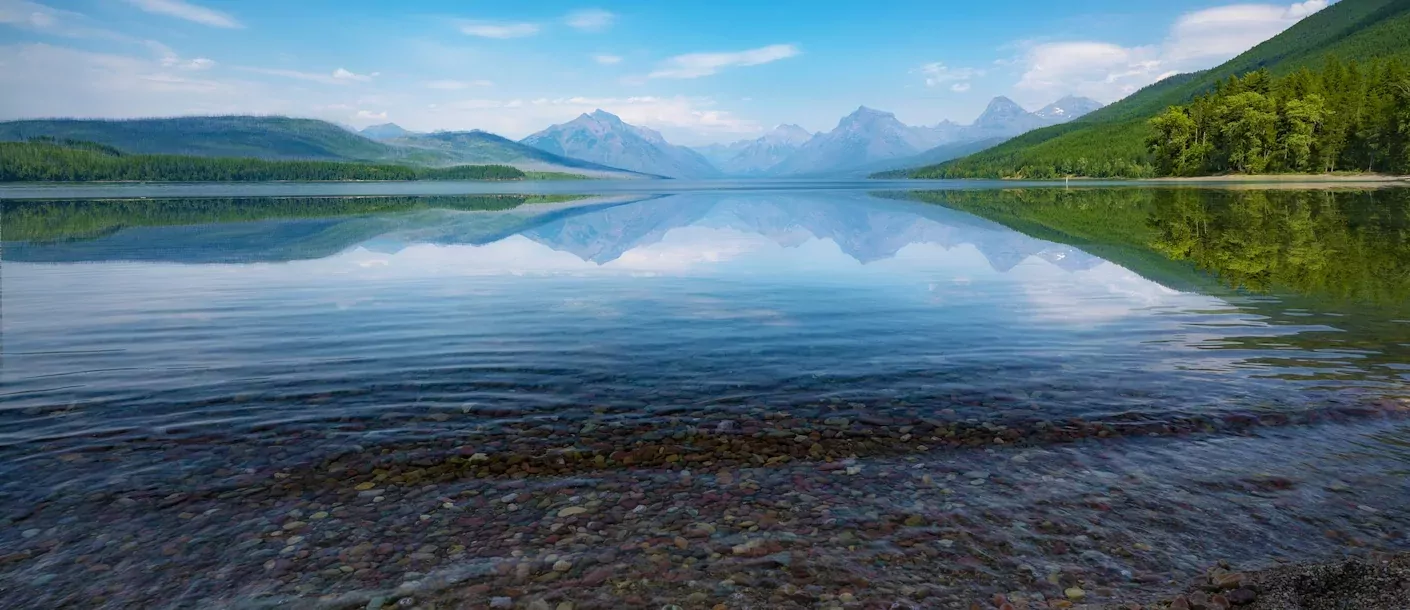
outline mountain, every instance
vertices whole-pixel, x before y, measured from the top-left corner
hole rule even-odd
[[[1329,58],[1362,62],[1395,58],[1410,60],[1410,3],[1403,0],[1342,0],[1301,20],[1290,28],[1217,67],[1199,72],[1172,76],[1147,87],[1111,105],[1064,124],[1037,130],[975,155],[912,172],[912,177],[936,178],[999,177],[1025,176],[1080,156],[1092,168],[1102,168],[1120,176],[1122,168],[1150,167],[1150,156],[1144,142],[1152,133],[1147,121],[1170,106],[1184,104],[1230,78],[1266,67],[1274,76],[1290,74],[1304,68],[1320,68]]]
[[[1089,99],[1068,97],[1045,107],[1046,116],[1029,112],[1007,97],[995,97],[971,125],[962,125],[946,120],[934,126],[911,127],[901,123],[893,114],[863,107],[843,118],[836,129],[813,138],[769,171],[770,175],[838,175],[892,170],[939,162],[974,153],[1026,132],[1080,116],[1101,105]]]
[[[1051,124],[1062,123],[1076,119],[1096,111],[1104,107],[1101,103],[1086,97],[1067,96],[1033,113]]]
[[[391,147],[347,131],[334,124],[318,120],[268,116],[214,116],[115,120],[55,119],[0,122],[0,141],[15,141],[41,136],[101,143],[133,154],[174,154],[213,157],[243,157],[268,159],[343,160],[390,160],[401,156]]]
[[[358,131],[359,134],[373,140],[383,141],[408,136],[416,135],[416,132],[409,131],[393,123],[387,123],[385,124],[373,125]]]
[[[1004,138],[994,137],[980,140],[954,142],[940,145],[913,156],[885,160],[855,168],[849,172],[859,175],[872,175],[877,178],[905,178],[909,169],[943,162],[973,154],[1005,142]]]
[[[727,145],[717,144],[695,149],[726,175],[739,176],[762,175],[795,152],[815,136],[797,125],[780,125],[761,137],[753,140],[741,140]]]
[[[616,177],[648,177],[641,174],[553,153],[483,131],[474,130],[470,131],[445,131],[426,134],[413,134],[388,140],[387,143],[405,149],[421,150],[465,164],[504,164],[530,171],[568,171],[572,173]]]
[[[570,122],[553,126],[525,138],[519,142],[562,157],[571,157],[622,169],[675,178],[708,178],[720,175],[719,171],[699,153],[688,148],[669,144],[657,131],[628,124],[615,115],[599,109],[590,114],[584,114]]]
[[[810,139],[795,152],[774,167],[769,173],[775,175],[808,175],[840,171],[878,161],[917,154],[928,147],[929,139],[899,121],[894,114],[861,106],[851,114],[842,118],[835,129]]]
[[[416,134],[393,124],[374,126],[365,130],[386,140],[380,142],[321,120],[267,116],[220,116],[119,120],[50,119],[0,122],[0,141],[18,141],[40,136],[100,143],[132,154],[169,154],[208,157],[233,157],[281,160],[375,161],[435,167],[485,163],[504,164],[530,171],[569,171],[573,173],[619,177],[642,177],[634,173],[549,153],[485,132],[440,132],[433,134]]]
[[[1012,137],[1051,124],[1048,119],[1028,111],[1008,98],[1000,96],[992,99],[984,111],[966,131],[971,135],[989,137]]]

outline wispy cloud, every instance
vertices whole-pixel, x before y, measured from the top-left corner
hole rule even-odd
[[[500,39],[507,39],[532,36],[539,32],[541,26],[531,23],[510,23],[472,20],[460,22],[459,29],[463,34],[487,38]]]
[[[347,70],[343,68],[339,68],[328,74],[307,72],[287,69],[277,69],[241,66],[236,69],[246,72],[302,80],[324,84],[345,85],[357,82],[367,82],[379,74],[375,72],[370,74],[358,74]]]
[[[0,91],[24,91],[25,95],[0,95],[0,117],[124,117],[243,113],[289,113],[295,110],[280,97],[280,92],[257,82],[208,78],[209,71],[190,71],[164,65],[163,61],[146,54],[132,56],[92,52],[46,44],[0,45]]]
[[[615,23],[616,15],[608,11],[600,9],[585,9],[570,13],[565,17],[564,22],[571,27],[582,31],[593,32],[601,32],[609,28]]]
[[[233,29],[245,27],[232,16],[223,12],[189,3],[182,0],[126,0],[131,4],[147,12],[174,17],[213,27]]]
[[[959,82],[951,85],[950,89],[955,92],[960,93],[968,92],[971,88],[971,84],[967,82]]]
[[[144,42],[154,53],[163,67],[187,71],[195,71],[204,70],[214,67],[216,63],[211,59],[200,57],[187,59],[181,57],[171,48],[157,41],[148,40]]]
[[[0,0],[0,24],[56,36],[75,38],[86,38],[103,39],[127,42],[138,42],[134,38],[95,26],[92,19],[81,13],[52,7],[26,0]]]
[[[926,85],[930,87],[940,86],[953,83],[957,85],[962,84],[967,85],[961,89],[952,85],[951,89],[957,91],[965,91],[969,89],[966,82],[973,78],[983,76],[985,71],[971,68],[952,68],[941,62],[933,62],[922,66],[915,71],[923,76]]]
[[[734,52],[696,53],[675,56],[665,61],[659,69],[648,74],[648,78],[663,78],[688,79],[712,75],[726,68],[735,67],[760,65],[796,56],[801,52],[792,44],[778,44],[749,50]]]
[[[620,56],[609,54],[597,54],[592,56],[593,60],[598,63],[604,65],[611,65],[619,63],[624,59]]]
[[[375,112],[370,110],[358,110],[355,116],[360,119],[379,120],[384,120],[388,117],[388,113],[384,111]]]
[[[493,82],[486,80],[479,80],[465,81],[445,79],[426,82],[425,86],[430,89],[452,91],[469,89],[475,87],[489,87],[493,86]]]
[[[1034,102],[1057,95],[1075,93],[1106,102],[1113,101],[1170,75],[1207,68],[1221,63],[1284,31],[1302,19],[1333,4],[1333,0],[1307,0],[1286,5],[1262,4],[1238,4],[1209,8],[1182,15],[1172,26],[1165,40],[1158,44],[1129,47],[1102,41],[1067,41],[1030,44],[1020,59],[1025,71],[1016,86],[1019,90],[1033,92]]]
[[[363,74],[358,74],[342,68],[336,68],[331,76],[336,80],[343,81],[364,82],[368,82],[374,77],[379,75],[379,73]]]

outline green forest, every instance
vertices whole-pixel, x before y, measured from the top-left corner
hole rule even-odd
[[[907,197],[968,212],[1042,239],[1072,245],[1122,265],[1146,277],[1176,289],[1206,292],[1211,286],[1193,270],[1211,273],[1224,288],[1264,293],[1295,294],[1335,304],[1373,304],[1404,308],[1410,301],[1410,191],[1403,189],[1359,190],[1233,190],[1120,188],[1116,189],[1015,189],[1000,191],[945,191],[912,193]]]
[[[82,141],[34,138],[24,142],[0,142],[0,182],[174,181],[189,182],[426,180],[511,180],[584,178],[576,175],[548,173],[527,173],[511,166],[499,165],[465,165],[437,168],[425,168],[391,164],[331,161],[271,160],[249,158],[208,157],[156,154],[127,154],[111,146]]]
[[[1154,133],[1146,140],[1158,176],[1195,176],[1215,174],[1312,173],[1351,171],[1410,174],[1410,74],[1398,60],[1363,66],[1331,60],[1319,71],[1304,69],[1279,79],[1263,69],[1222,83],[1215,90],[1186,105],[1170,107],[1149,122]]]
[[[1338,57],[1346,73],[1358,72],[1360,76],[1346,79],[1360,89],[1321,96],[1328,134],[1338,130],[1349,138],[1334,160],[1337,171],[1406,171],[1389,164],[1386,139],[1389,135],[1384,112],[1376,119],[1360,114],[1374,104],[1383,104],[1402,83],[1381,79],[1410,60],[1410,4],[1401,0],[1341,0],[1220,66],[1208,70],[1168,77],[1104,108],[1069,123],[1035,130],[967,157],[909,171],[907,177],[929,179],[952,178],[992,178],[1057,179],[1066,176],[1100,178],[1152,178],[1173,171],[1160,167],[1148,144],[1155,132],[1150,121],[1174,106],[1190,107],[1195,100],[1227,87],[1232,78],[1261,73],[1279,83],[1305,70],[1321,76]],[[1287,110],[1269,82],[1276,114]],[[1233,171],[1225,168],[1217,154],[1209,173]],[[1261,121],[1268,112],[1255,105],[1251,119]],[[1261,171],[1319,171],[1323,170],[1284,170],[1272,162]],[[1358,149],[1357,137],[1375,150]],[[1251,97],[1229,103],[1257,102]],[[1294,114],[1308,109],[1294,106]],[[1356,130],[1372,131],[1358,136]]]

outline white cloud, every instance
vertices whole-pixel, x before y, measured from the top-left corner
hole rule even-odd
[[[966,82],[958,82],[951,85],[950,89],[955,92],[961,93],[968,92],[971,88],[970,83]]]
[[[463,34],[487,38],[500,39],[507,39],[531,36],[537,34],[541,28],[537,24],[529,23],[504,23],[484,21],[462,21],[459,28]]]
[[[77,38],[92,38],[113,40],[125,42],[136,42],[131,37],[94,26],[92,19],[81,13],[56,8],[25,0],[0,0],[0,24],[50,35]]]
[[[0,45],[0,90],[25,91],[24,95],[0,95],[0,118],[45,117],[135,117],[192,114],[260,113],[287,113],[292,109],[277,93],[256,82],[213,79],[179,65],[170,65],[162,59],[90,52],[46,44]]]
[[[379,120],[384,120],[388,117],[388,113],[385,111],[375,112],[368,110],[358,110],[355,116],[360,119]]]
[[[1073,93],[1110,103],[1170,75],[1208,68],[1223,62],[1282,32],[1301,19],[1331,5],[1331,0],[1307,0],[1287,5],[1259,4],[1239,4],[1216,7],[1185,14],[1179,18],[1161,44],[1129,47],[1098,41],[1051,42],[1029,45],[1020,62],[1026,69],[1015,88],[1028,94],[1023,101],[1045,103],[1055,96]]]
[[[1327,0],[1310,0],[1288,6],[1264,4],[1242,4],[1211,8],[1182,16],[1176,23],[1166,44],[1164,59],[1171,62],[1188,62],[1196,60],[1205,60],[1212,65],[1229,59],[1276,35],[1305,17],[1328,6]]]
[[[374,77],[379,75],[379,73],[363,74],[358,74],[340,67],[335,70],[332,74],[333,80],[360,82],[368,82]]]
[[[425,86],[430,89],[437,90],[453,91],[469,89],[475,87],[493,87],[493,82],[486,80],[463,81],[446,79],[444,80],[436,80],[427,82]]]
[[[592,56],[593,60],[598,63],[604,65],[611,65],[620,63],[623,59],[621,56],[606,54],[598,54]]]
[[[950,83],[967,81],[973,78],[983,76],[985,71],[969,68],[951,68],[940,62],[934,62],[922,66],[915,71],[922,75],[927,86],[934,87]]]
[[[288,69],[277,69],[241,66],[236,69],[246,72],[302,80],[324,84],[345,85],[357,82],[367,82],[380,73],[374,73],[365,75],[354,73],[343,68],[339,68],[328,74],[307,72]]]
[[[198,57],[190,59],[182,58],[171,48],[157,41],[148,40],[144,42],[153,52],[162,66],[187,71],[196,71],[209,69],[215,66],[215,62],[211,59]]]
[[[233,29],[245,27],[229,14],[189,3],[182,0],[126,0],[131,4],[147,12],[174,17],[213,27]]]
[[[1160,49],[1151,46],[1130,48],[1103,42],[1058,42],[1035,45],[1026,54],[1027,69],[1016,87],[1021,90],[1033,91],[1044,97],[1053,97],[1066,93],[1076,93],[1109,102],[1129,94],[1155,80],[1154,76],[1161,71]]]
[[[695,53],[676,56],[666,60],[661,68],[649,74],[647,78],[664,78],[687,79],[712,75],[723,69],[731,67],[760,65],[796,56],[801,52],[792,44],[777,44],[755,49],[735,52]]]
[[[600,9],[586,9],[569,13],[565,18],[565,23],[571,27],[582,31],[595,32],[603,31],[611,27],[616,19],[616,15],[608,11]]]

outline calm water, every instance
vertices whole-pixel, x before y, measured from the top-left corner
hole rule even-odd
[[[1231,518],[1222,531],[1147,522],[1112,523],[1106,535],[1163,538],[1174,548],[1140,566],[1099,548],[1108,595],[1154,585],[1137,574],[1177,575],[1220,557],[1329,556],[1351,549],[1406,548],[1410,436],[1401,420],[1410,390],[1410,198],[1404,190],[1316,192],[1113,189],[877,192],[815,186],[803,189],[534,196],[324,197],[10,201],[4,203],[0,392],[0,539],[35,551],[1,566],[11,593],[62,602],[100,587],[108,603],[192,604],[201,599],[377,590],[444,572],[475,580],[470,565],[506,554],[468,544],[390,542],[435,558],[391,574],[292,543],[265,555],[213,550],[188,564],[245,575],[196,584],[128,562],[107,561],[85,581],[55,570],[61,562],[119,551],[50,540],[116,506],[170,511],[171,524],[222,511],[277,525],[280,499],[238,507],[219,504],[269,477],[302,481],[296,493],[318,498],[323,473],[459,457],[678,442],[689,452],[708,434],[777,441],[845,439],[835,428],[896,441],[848,446],[840,456],[884,473],[932,466],[962,485],[983,469],[971,505],[1002,513],[1002,521],[1079,519],[1078,508],[1035,513],[1064,483],[1068,500],[1085,508],[1120,476],[1147,512],[1170,502],[1211,515],[1249,508],[1240,498],[1294,487],[1301,496],[1263,497],[1304,522]],[[923,496],[885,481],[863,498],[840,493],[830,504],[843,515],[917,511]],[[165,547],[137,532],[180,531],[152,512],[119,520],[108,518],[81,535]],[[1043,451],[1059,472],[1013,473],[1001,493],[981,484],[1013,462],[993,452],[1011,445]],[[790,470],[827,462],[819,452],[766,469],[759,449],[760,495],[802,485]],[[506,478],[551,490],[593,476],[600,492],[625,469]],[[662,477],[677,486],[681,463],[654,470],[649,455],[627,486]],[[239,519],[193,529],[213,542],[237,537]],[[1001,552],[1051,558],[1053,548],[1007,540]],[[1259,540],[1277,531],[1288,539],[1227,547],[1208,539]],[[1013,591],[1001,568],[989,566],[996,591]],[[326,555],[345,563],[287,568]],[[932,507],[946,515],[958,510],[950,497]],[[1347,530],[1344,539],[1323,537],[1318,528]],[[1296,484],[1245,482],[1296,476]],[[874,565],[870,554],[838,567]],[[364,518],[361,533],[390,516]],[[465,488],[467,498],[503,492]]]

